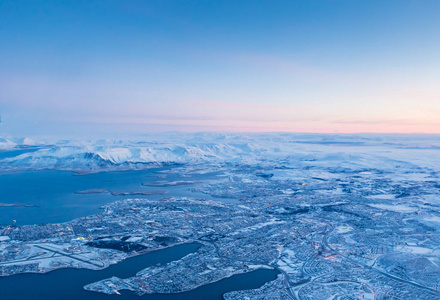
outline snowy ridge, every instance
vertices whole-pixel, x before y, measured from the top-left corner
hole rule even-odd
[[[354,169],[365,170],[377,168],[383,169],[384,165],[389,165],[390,169],[402,164],[425,168],[436,168],[431,162],[437,158],[440,162],[440,137],[433,135],[339,135],[268,133],[260,134],[238,134],[200,133],[186,134],[169,133],[165,134],[148,135],[126,140],[116,140],[102,139],[85,141],[18,138],[0,138],[0,170],[38,169],[62,169],[82,171],[97,171],[109,169],[137,169],[159,164],[211,163],[215,164],[240,162],[240,164],[291,161],[295,165],[303,165],[310,160],[318,164],[322,164],[339,172]]]

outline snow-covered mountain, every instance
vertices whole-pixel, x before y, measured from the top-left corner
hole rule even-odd
[[[384,164],[389,164],[391,168],[403,163],[426,168],[439,168],[440,162],[436,165],[433,161],[440,161],[440,137],[436,135],[339,135],[271,133],[252,134],[196,133],[189,134],[176,133],[150,135],[124,140],[97,139],[88,141],[20,138],[0,138],[0,169],[5,170],[38,169],[60,169],[80,171],[98,171],[114,169],[138,169],[160,164],[210,163],[214,164],[229,163],[277,163],[282,165],[283,161],[299,165],[311,161],[341,170],[348,168],[366,169],[378,167],[384,168]]]

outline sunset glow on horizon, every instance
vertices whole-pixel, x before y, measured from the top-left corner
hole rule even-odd
[[[440,1],[222,1],[61,1],[0,1],[0,110],[2,135],[30,135],[92,132],[217,131],[348,133],[440,133]]]

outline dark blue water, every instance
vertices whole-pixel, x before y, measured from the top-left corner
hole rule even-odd
[[[190,300],[223,299],[222,295],[228,291],[258,288],[267,282],[276,279],[277,271],[262,269],[244,274],[236,275],[218,282],[201,287],[192,291],[176,294],[159,294],[147,295],[140,297],[133,294],[129,291],[123,291],[121,296],[104,294],[86,291],[82,288],[87,284],[114,276],[125,278],[131,277],[144,268],[160,263],[165,264],[171,261],[177,260],[186,255],[197,251],[200,245],[194,243],[180,245],[139,256],[127,259],[106,269],[99,271],[95,271],[80,269],[63,269],[43,274],[23,274],[0,278],[0,300],[32,300],[36,299],[55,300],[68,300],[72,299],[91,300],[99,299],[148,300]]]
[[[195,175],[183,178],[168,167],[143,171],[107,172],[78,176],[71,172],[50,170],[18,172],[0,174],[0,203],[18,203],[36,205],[32,207],[0,207],[0,224],[12,224],[14,219],[18,225],[63,222],[100,212],[100,205],[128,198],[141,198],[160,199],[167,196],[202,198],[222,201],[233,202],[235,199],[214,199],[208,195],[190,191],[198,185],[188,185],[165,187],[143,186],[142,183],[158,181],[191,180],[199,181],[216,180],[218,174]],[[135,275],[138,271],[158,263],[164,264],[178,259],[198,249],[199,244],[185,244],[135,257],[123,261],[104,270],[98,271],[71,269],[63,269],[44,274],[23,274],[0,278],[0,300],[61,299],[138,299],[154,300],[221,299],[225,292],[236,290],[257,288],[267,282],[275,279],[278,272],[270,270],[260,270],[234,276],[189,292],[169,295],[146,295],[142,297],[137,296],[128,291],[122,291],[122,296],[111,296],[82,290],[84,285],[114,276],[125,278]],[[78,194],[74,192],[90,189],[104,189],[110,191],[143,191],[166,190],[168,194],[144,196],[140,195],[130,196],[114,196],[109,193],[89,194]],[[166,179],[157,177],[166,175]]]
[[[40,148],[35,147],[35,148],[22,149],[16,150],[0,151],[0,159],[15,157],[22,154],[27,153],[35,152],[39,150]]]
[[[0,224],[7,225],[12,224],[15,219],[17,225],[65,222],[83,216],[99,213],[101,205],[128,198],[142,198],[159,199],[170,196],[179,197],[186,197],[214,199],[208,195],[190,191],[196,186],[190,185],[163,187],[159,186],[155,187],[143,186],[142,183],[166,180],[170,181],[179,180],[212,180],[218,178],[215,174],[198,175],[182,178],[178,173],[166,173],[167,178],[157,178],[158,175],[165,175],[157,171],[171,171],[170,168],[163,168],[138,171],[114,172],[104,172],[79,176],[71,172],[51,170],[16,172],[0,174],[0,203],[15,203],[36,205],[33,207],[0,207]],[[85,194],[78,194],[74,192],[91,189],[105,189],[109,191],[146,191],[165,190],[169,193],[162,195],[152,195],[148,196],[138,195],[113,196],[109,193]]]

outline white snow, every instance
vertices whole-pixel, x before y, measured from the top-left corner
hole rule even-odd
[[[0,242],[9,240],[10,238],[7,236],[0,236]]]
[[[404,205],[400,205],[396,204],[397,205],[376,204],[368,204],[369,206],[380,209],[398,212],[403,213],[409,213],[417,211],[418,209],[414,207],[409,207]]]
[[[385,171],[396,180],[432,180],[427,170],[440,172],[440,165],[432,162],[440,161],[439,140],[438,136],[370,135],[336,135],[269,133],[238,134],[212,133],[160,133],[128,138],[123,140],[100,139],[92,140],[70,140],[47,138],[22,138],[0,137],[0,150],[25,149],[30,146],[36,147],[37,151],[24,153],[18,156],[0,159],[0,167],[12,169],[36,169],[51,168],[84,170],[97,169],[129,163],[212,163],[238,162],[242,164],[260,163],[262,166],[275,164],[279,167],[270,171],[277,180],[299,180],[303,182],[323,183],[340,178],[345,171],[365,178],[376,176],[377,170]],[[303,168],[309,168],[309,172],[303,172]],[[378,197],[392,198],[384,195]],[[282,168],[287,165],[291,168]]]
[[[423,220],[429,222],[431,222],[440,223],[440,217],[436,216],[430,216],[428,217],[424,217]]]
[[[387,199],[385,200],[395,199],[395,196],[397,195],[391,194],[381,194],[379,195],[374,195],[368,196],[365,198],[374,199]]]
[[[427,248],[415,246],[400,246],[396,247],[396,250],[402,252],[417,254],[428,254],[434,251],[428,248]]]

